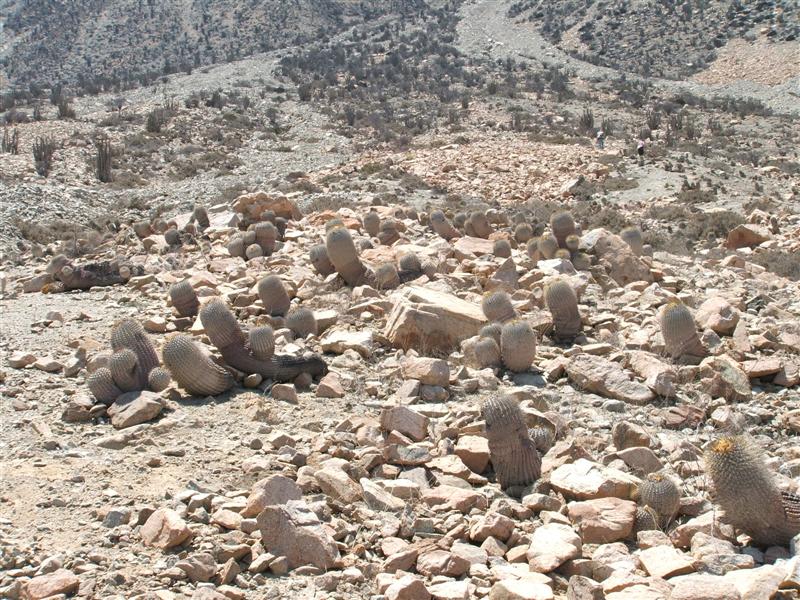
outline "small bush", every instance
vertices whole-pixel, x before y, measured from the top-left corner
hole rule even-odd
[[[66,119],[73,119],[76,117],[76,113],[69,99],[65,98],[62,98],[57,105],[59,118]]]
[[[102,139],[95,142],[96,148],[95,169],[96,175],[99,181],[106,183],[111,182],[112,152],[112,147],[110,141],[107,139]]]

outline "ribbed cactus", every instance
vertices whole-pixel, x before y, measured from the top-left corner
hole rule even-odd
[[[481,305],[484,314],[489,321],[502,323],[513,319],[517,316],[510,297],[505,291],[497,290],[484,295]]]
[[[526,252],[528,256],[531,260],[538,261],[540,254],[538,250],[538,246],[539,238],[531,238],[526,245]]]
[[[394,264],[388,263],[384,263],[375,269],[375,278],[377,289],[384,290],[393,289],[399,286],[401,282],[397,269]]]
[[[356,286],[361,284],[367,275],[366,269],[357,252],[351,236],[348,230],[340,227],[329,231],[326,238],[326,246],[329,258],[336,270],[348,286]]]
[[[486,424],[486,431],[491,461],[498,481],[504,490],[514,486],[525,486],[536,481],[541,473],[541,459],[535,445],[529,436],[524,417],[517,402],[510,397],[503,396],[486,401],[480,409]]]
[[[137,361],[136,376],[138,383],[138,389],[143,390],[148,386],[148,376],[151,370],[159,366],[159,362],[154,345],[147,335],[139,322],[133,319],[123,319],[112,329],[111,338],[111,345],[115,353],[125,349],[130,349],[135,353]]]
[[[178,314],[182,317],[192,317],[196,315],[198,311],[200,303],[196,293],[188,279],[176,283],[171,286],[169,292],[171,301]]]
[[[640,504],[647,506],[653,509],[658,516],[659,527],[667,528],[677,514],[680,504],[681,493],[674,481],[663,473],[648,473],[640,485],[638,492]]]
[[[46,268],[46,273],[53,275],[59,273],[63,267],[67,266],[70,262],[68,258],[63,254],[58,254],[51,259]]]
[[[566,249],[570,251],[570,253],[574,253],[578,251],[580,244],[580,238],[577,234],[572,234],[566,237],[565,244]]]
[[[764,453],[747,434],[721,436],[710,443],[704,454],[706,471],[713,484],[716,501],[725,512],[726,520],[749,535],[759,545],[788,545],[791,539],[800,532],[800,497],[779,490],[775,476],[766,465],[763,458]]]
[[[630,537],[630,539],[635,541],[639,532],[644,531],[659,530],[659,518],[655,511],[650,506],[637,506],[635,515],[634,524]]]
[[[261,249],[263,256],[270,256],[275,250],[278,231],[274,224],[268,221],[256,223],[254,228],[255,238],[255,242]]]
[[[115,399],[123,393],[121,389],[116,385],[110,370],[105,367],[101,367],[89,375],[86,382],[87,386],[94,397],[100,402],[109,405],[115,401]]]
[[[459,233],[447,219],[442,211],[438,210],[433,210],[429,216],[430,226],[439,236],[448,241],[456,237],[459,237]]]
[[[494,241],[493,246],[493,252],[494,256],[501,258],[509,258],[511,255],[511,246],[508,240],[503,239],[499,239]]]
[[[273,356],[275,347],[273,327],[267,325],[250,328],[248,338],[249,348],[253,355],[259,360],[268,360]]]
[[[238,233],[232,236],[229,241],[227,245],[227,249],[229,253],[232,257],[245,258],[245,251],[246,247],[245,245],[244,234]]]
[[[363,226],[365,230],[369,235],[373,237],[377,236],[380,230],[381,221],[380,217],[377,212],[373,211],[369,211],[364,215],[363,220]]]
[[[500,349],[497,342],[493,339],[488,337],[483,337],[474,345],[474,354],[480,368],[499,368],[501,365],[501,356]]]
[[[537,247],[540,256],[545,259],[552,259],[559,248],[557,239],[551,234],[544,234],[538,238]]]
[[[326,234],[334,229],[341,228],[345,228],[345,222],[340,218],[336,217],[326,222],[325,227]]]
[[[520,223],[515,227],[514,234],[514,238],[518,244],[524,244],[531,240],[533,236],[533,228],[527,223]]]
[[[264,255],[264,253],[260,245],[256,243],[248,245],[245,251],[245,257],[247,260],[251,260],[255,258],[260,257]]]
[[[108,367],[115,383],[123,392],[129,392],[143,389],[137,373],[137,355],[131,350],[126,348],[118,351],[113,354],[109,361]]]
[[[286,315],[290,308],[290,299],[285,287],[279,277],[275,275],[268,275],[260,280],[258,284],[258,293],[264,305],[266,313],[272,316],[282,316]]]
[[[471,226],[475,236],[483,238],[488,238],[493,231],[485,213],[481,211],[473,211],[469,216],[468,222]]]
[[[591,258],[586,254],[582,252],[576,252],[572,254],[571,261],[575,269],[579,271],[586,271],[590,270],[591,266]]]
[[[173,247],[181,244],[181,239],[180,234],[177,229],[171,228],[164,232],[164,237],[165,241],[168,245]]]
[[[398,273],[401,282],[407,282],[422,276],[422,264],[417,254],[409,252],[403,254],[398,261]]]
[[[565,260],[571,260],[571,255],[570,251],[564,248],[561,248],[556,251],[554,258]]]
[[[133,223],[132,228],[136,236],[141,239],[148,237],[154,233],[154,232],[149,221],[145,220],[141,220]]]
[[[335,268],[329,259],[326,246],[323,243],[312,246],[309,252],[309,258],[314,268],[321,276],[326,277],[335,272]]]
[[[299,357],[283,355],[274,355],[268,359],[259,359],[245,343],[245,336],[232,312],[221,299],[213,299],[202,308],[199,315],[205,331],[213,345],[217,347],[226,363],[244,373],[249,374],[257,373],[264,377],[279,381],[291,381],[304,372],[313,376],[325,374],[327,366],[320,356],[314,355]]]
[[[437,260],[429,257],[422,261],[422,271],[429,279],[433,279],[439,271],[440,266]]]
[[[197,223],[199,229],[202,230],[206,229],[210,226],[210,222],[209,217],[207,210],[204,206],[200,205],[195,205],[193,211],[192,220]]]
[[[199,396],[215,396],[229,389],[233,384],[233,379],[229,372],[215,363],[188,335],[178,334],[169,339],[164,346],[162,352],[165,365],[178,385],[183,388],[192,395]]]
[[[162,367],[156,367],[149,372],[148,379],[148,385],[149,389],[155,392],[160,392],[166,389],[169,385],[171,381],[171,377],[169,371]]]
[[[515,372],[524,372],[531,368],[536,352],[536,338],[535,333],[528,322],[523,320],[517,320],[504,323],[501,333],[501,341],[500,345],[503,364],[509,370]]]
[[[311,334],[316,335],[318,332],[317,322],[313,312],[309,309],[304,307],[299,307],[289,311],[285,319],[285,325],[297,336],[303,338]]]
[[[558,243],[558,247],[565,248],[566,246],[566,240],[568,236],[576,233],[575,227],[575,223],[571,214],[566,211],[560,211],[551,215],[550,223],[550,227]]]
[[[658,319],[667,354],[676,359],[685,356],[703,357],[708,353],[701,343],[693,316],[687,307],[679,301],[671,301],[665,305],[659,314]]]
[[[389,218],[385,220],[380,224],[380,228],[377,237],[379,241],[382,245],[390,246],[400,239],[400,234],[398,228],[398,222],[394,219]]]
[[[492,339],[499,345],[501,340],[502,326],[500,323],[494,322],[489,324],[482,327],[479,332],[479,336],[488,338]]]
[[[572,340],[581,333],[582,327],[581,319],[577,304],[577,297],[571,284],[564,278],[557,278],[545,287],[545,301],[553,320],[553,337],[560,340]]]
[[[453,226],[460,230],[464,230],[466,224],[469,217],[468,213],[462,212],[457,212],[453,217]]]
[[[633,253],[637,256],[641,256],[643,253],[643,239],[641,230],[637,227],[632,226],[624,229],[620,232],[620,236],[630,247]]]
[[[553,446],[555,443],[555,434],[551,428],[542,426],[539,426],[528,429],[528,433],[530,438],[541,455],[545,455]]]

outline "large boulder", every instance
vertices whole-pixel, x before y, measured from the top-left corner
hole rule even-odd
[[[621,237],[601,228],[590,230],[580,240],[580,249],[588,253],[593,253],[600,259],[600,263],[604,265],[609,275],[618,285],[623,286],[636,281],[652,282],[653,278],[649,266],[640,258],[635,255],[628,244]]]

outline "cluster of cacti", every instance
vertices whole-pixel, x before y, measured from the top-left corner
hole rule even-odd
[[[191,337],[183,334],[176,334],[167,341],[162,350],[162,356],[165,365],[178,385],[184,389],[192,395],[201,396],[214,396],[222,393],[232,387],[234,380],[228,371],[214,362]]]
[[[567,248],[566,243],[567,237],[576,233],[575,223],[570,213],[565,211],[561,211],[553,214],[550,219],[550,227],[553,234],[557,241],[558,246],[561,248]]]
[[[765,545],[788,545],[792,538],[800,533],[800,497],[780,490],[775,476],[764,462],[763,452],[747,434],[735,434],[720,437],[710,443],[704,454],[706,471],[713,485],[716,503],[724,510],[727,521],[750,536],[755,543]]]
[[[250,333],[250,342],[248,346],[246,338],[235,316],[222,299],[213,299],[200,310],[199,316],[204,329],[211,342],[219,351],[227,364],[246,374],[256,374],[278,381],[290,381],[305,373],[314,376],[323,375],[327,370],[327,366],[320,356],[314,355],[299,357],[284,355],[276,355],[264,352],[269,346],[260,336],[267,335],[263,328],[257,328]]]
[[[499,239],[494,241],[493,246],[493,254],[500,258],[509,258],[511,255],[511,246],[508,240],[503,239]]]
[[[160,367],[155,348],[139,322],[132,319],[125,319],[112,327],[111,342],[113,353],[106,367],[102,367],[93,372],[87,379],[87,385],[95,398],[100,402],[110,404],[122,393],[149,389],[158,393],[168,386],[170,381],[169,374]]]
[[[228,241],[227,248],[230,255],[248,260],[263,256],[270,256],[276,251],[278,240],[283,240],[288,222],[283,217],[276,217],[274,211],[268,210],[262,213],[259,221],[250,223],[245,231],[236,232]],[[241,224],[247,222],[243,220]]]
[[[279,277],[275,275],[268,275],[260,280],[257,287],[259,296],[264,306],[266,313],[272,316],[282,316],[286,315],[290,308],[290,298],[283,283]]]
[[[173,306],[181,317],[192,317],[197,315],[200,303],[196,293],[188,279],[176,283],[171,286],[169,292],[170,298]]]
[[[536,481],[541,473],[541,459],[534,443],[531,439],[521,409],[515,400],[509,397],[503,396],[485,401],[480,410],[485,424],[490,456],[497,480],[504,490],[516,486],[526,486]]]
[[[431,228],[441,237],[447,241],[460,236],[459,232],[448,220],[441,210],[435,210],[430,213],[429,220]]]
[[[676,360],[684,357],[702,357],[708,354],[699,337],[696,324],[689,308],[679,301],[671,301],[665,305],[659,314],[658,319],[667,354]]]
[[[541,455],[545,455],[553,446],[555,443],[555,433],[551,428],[544,426],[536,426],[528,430],[529,436],[530,438]]]
[[[349,232],[345,227],[334,227],[328,231],[326,238],[326,246],[329,260],[347,285],[352,287],[365,283],[369,277],[368,268],[362,263]]]
[[[624,229],[620,232],[620,236],[630,247],[633,253],[637,256],[641,256],[643,253],[643,245],[644,245],[641,231],[638,227],[632,226]]]
[[[665,530],[675,517],[679,509],[681,495],[680,490],[674,481],[663,473],[648,473],[638,488],[638,498],[640,504],[651,509],[657,515],[657,525]]]
[[[393,289],[399,286],[401,283],[400,277],[397,269],[393,263],[383,263],[375,269],[375,279],[376,289],[383,290]]]
[[[581,319],[577,304],[577,296],[572,286],[567,279],[559,277],[548,284],[545,288],[545,301],[553,320],[553,328],[552,337],[558,340],[571,341],[581,333],[582,327]]]
[[[533,238],[533,230],[532,226],[527,223],[522,222],[518,224],[515,228],[514,233],[514,238],[518,244],[525,244]]]
[[[535,358],[536,350],[536,335],[529,323],[521,319],[507,322],[502,326],[500,346],[502,361],[505,367],[513,372],[524,372],[530,368]]]
[[[480,337],[473,350],[475,357],[480,368],[500,368],[502,364],[501,352],[498,341],[490,337]]]
[[[648,506],[637,506],[634,520],[634,524],[631,533],[630,538],[635,541],[639,532],[644,531],[659,530],[659,517],[653,509]]]
[[[537,239],[537,249],[541,257],[545,259],[550,259],[554,258],[559,248],[559,243],[555,236],[551,234],[544,234]]]
[[[502,323],[514,319],[517,315],[512,303],[510,296],[504,290],[496,290],[485,294],[482,300],[481,307],[484,314],[489,321]]]

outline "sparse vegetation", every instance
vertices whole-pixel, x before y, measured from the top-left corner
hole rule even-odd
[[[32,150],[35,163],[35,167],[38,174],[47,177],[50,172],[52,165],[53,157],[55,150],[55,142],[53,138],[49,137],[37,137],[33,144]]]

